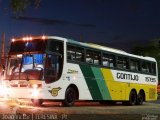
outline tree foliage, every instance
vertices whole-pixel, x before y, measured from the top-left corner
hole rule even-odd
[[[150,45],[144,46],[138,46],[134,47],[132,53],[135,54],[139,55],[144,56],[152,57],[156,59],[158,66],[158,71],[160,71],[160,45],[159,42],[160,40],[153,40],[153,41],[148,44]],[[160,81],[160,72],[158,73],[159,79]]]
[[[22,13],[24,13],[29,6],[34,5],[36,8],[39,7],[41,0],[10,0],[10,6],[13,12],[16,16],[18,16]]]

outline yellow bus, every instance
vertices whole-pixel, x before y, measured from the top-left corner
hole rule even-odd
[[[20,38],[16,38],[12,39],[9,53],[8,54],[7,64],[5,70],[4,81],[7,88],[6,91],[7,96],[11,98],[20,98],[31,99],[35,105],[41,105],[44,101],[49,100],[58,101],[62,101],[64,106],[73,106],[76,101],[83,101],[81,100],[90,101],[99,101],[100,103],[104,103],[108,101],[121,101],[126,104],[133,105],[137,104],[140,105],[145,101],[151,101],[157,99],[157,86],[158,80],[157,63],[155,59],[150,57],[146,57],[134,55],[121,50],[119,50],[99,45],[91,43],[85,43],[65,38],[54,36],[32,36],[30,37]]]

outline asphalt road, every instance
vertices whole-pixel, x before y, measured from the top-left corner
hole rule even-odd
[[[42,107],[34,107],[30,101],[22,100],[0,100],[0,119],[7,120],[15,120],[13,119],[22,120],[41,120],[45,119],[52,120],[99,120],[108,120],[106,119],[113,120],[136,120],[134,119],[143,120],[160,120],[160,100],[153,102],[146,102],[142,105],[138,106],[125,106],[120,103],[118,103],[115,105],[102,105],[97,102],[76,102],[75,106],[71,107],[63,107],[60,102],[45,102]]]

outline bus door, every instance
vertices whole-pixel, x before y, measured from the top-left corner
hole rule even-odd
[[[45,67],[45,79],[46,83],[51,83],[59,79],[61,75],[62,68],[60,68],[61,64],[60,66],[61,60],[62,59],[60,55],[52,54],[48,54],[47,56],[46,54]]]

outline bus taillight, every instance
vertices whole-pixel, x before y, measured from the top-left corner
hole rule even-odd
[[[46,38],[46,36],[42,36],[42,39],[45,40]]]
[[[34,38],[30,37],[25,37],[21,39],[24,41],[30,41]]]
[[[13,37],[12,42],[15,42],[15,39]]]

